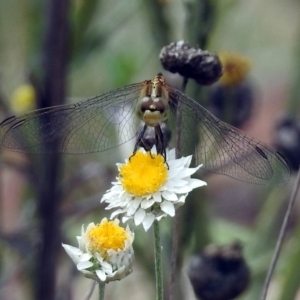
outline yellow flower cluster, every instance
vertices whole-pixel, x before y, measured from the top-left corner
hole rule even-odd
[[[33,86],[29,84],[23,84],[16,89],[12,95],[11,100],[11,108],[13,112],[17,114],[21,114],[27,112],[35,108],[36,102],[36,94],[35,90]]]
[[[165,182],[167,180],[168,170],[162,155],[148,152],[139,151],[131,157],[127,164],[120,167],[120,178],[123,186],[126,191],[131,194],[135,196],[142,196],[156,192]]]
[[[96,225],[95,227],[91,228],[87,234],[89,241],[88,247],[91,252],[97,252],[101,253],[105,257],[107,257],[107,251],[112,249],[115,250],[124,249],[125,243],[129,238],[126,230],[118,225],[113,221],[106,220],[101,223]]]
[[[245,56],[237,53],[224,52],[220,52],[218,55],[223,67],[223,74],[219,81],[221,84],[229,86],[238,84],[244,80],[248,74],[253,64],[252,60]]]

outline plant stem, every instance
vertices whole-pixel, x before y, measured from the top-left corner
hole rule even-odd
[[[156,300],[163,300],[163,285],[162,266],[161,248],[160,237],[159,223],[156,219],[153,226],[154,230],[154,237],[155,257],[155,267],[156,287]]]
[[[173,220],[172,242],[171,259],[171,270],[170,279],[169,296],[169,300],[173,300],[175,288],[177,263],[178,253],[179,228],[180,218],[180,216],[178,210]]]
[[[99,285],[99,300],[104,300],[105,286],[105,282],[100,282]]]
[[[300,169],[299,169],[296,180],[291,197],[290,197],[287,210],[282,224],[275,249],[270,266],[267,274],[262,293],[261,300],[265,300],[267,295],[269,285],[278,259],[286,232],[288,223],[296,200],[296,196],[299,188],[300,180]]]
[[[35,294],[34,299],[39,300],[51,300],[57,298],[56,291],[56,282],[58,262],[58,251],[61,247],[60,226],[61,218],[60,209],[62,200],[60,186],[60,155],[56,153],[57,141],[53,141],[46,147],[52,147],[52,154],[41,156],[31,156],[30,158],[33,163],[34,181],[37,185],[37,214],[39,221],[39,241],[40,246],[36,255]],[[43,108],[55,105],[59,105],[63,104],[65,97],[67,67],[68,63],[69,14],[70,10],[69,1],[53,0],[43,1],[45,5],[44,9],[45,13],[45,37],[43,45],[42,64],[40,67],[41,77],[37,102],[38,108]],[[32,136],[40,132],[39,141],[44,148],[43,130],[48,126],[37,125],[37,131],[31,131]],[[38,118],[39,123],[42,118]]]

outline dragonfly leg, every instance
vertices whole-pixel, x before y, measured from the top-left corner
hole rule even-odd
[[[143,147],[148,153],[149,151],[151,156],[151,154],[150,149],[151,151],[151,146],[144,137],[146,131],[148,127],[146,124],[145,124],[142,129],[139,133],[139,134],[136,141],[134,148],[133,153],[130,157],[129,160],[135,155],[138,149],[138,148]]]
[[[167,165],[169,169],[169,167],[166,160],[166,146],[163,133],[161,128],[160,125],[156,125],[158,126],[155,126],[155,142],[157,150],[157,153],[162,155],[164,157],[164,161]]]

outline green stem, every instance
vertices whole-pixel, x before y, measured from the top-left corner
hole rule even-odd
[[[284,239],[286,235],[288,223],[291,217],[299,188],[300,184],[300,171],[299,169],[296,181],[294,185],[293,191],[288,203],[288,206],[285,215],[277,241],[275,249],[270,266],[268,272],[263,289],[261,300],[265,300],[266,299],[268,290],[274,271],[276,265],[280,254]]]
[[[163,300],[163,283],[162,268],[162,264],[161,251],[160,236],[159,223],[156,219],[154,222],[154,237],[155,257],[155,267],[156,287],[156,300]]]
[[[99,282],[99,300],[104,300],[105,286],[105,282]]]

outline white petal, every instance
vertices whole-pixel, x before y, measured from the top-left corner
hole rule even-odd
[[[118,201],[114,201],[116,202],[109,203],[109,205],[105,207],[105,210],[109,210],[113,208],[115,208],[121,206],[119,202]],[[107,201],[106,203],[108,203]]]
[[[175,179],[171,179],[166,183],[169,185],[175,186],[178,187],[183,186],[187,184],[187,181],[185,180],[174,178]]]
[[[152,196],[156,203],[157,201],[158,203],[162,201],[161,194],[161,192],[155,192]]]
[[[127,213],[130,216],[134,214],[139,206],[141,202],[142,198],[138,197],[140,198],[137,198],[132,201],[131,202],[128,208]]]
[[[88,253],[83,253],[81,257],[80,258],[80,262],[82,262],[89,261],[92,257],[92,255]]]
[[[81,262],[77,264],[77,268],[79,271],[85,269],[86,269],[93,266],[93,263],[89,261],[85,261]]]
[[[81,235],[83,236],[85,233],[84,225],[82,225],[81,230]]]
[[[185,178],[190,176],[196,172],[199,168],[200,167],[195,167],[197,168],[186,168],[180,171],[180,178]]]
[[[91,229],[96,227],[95,223],[94,222],[90,222],[92,223],[89,223],[87,227],[85,232],[89,232]]]
[[[85,239],[81,236],[77,236],[78,246],[79,244],[79,248],[82,252],[84,250],[86,245],[85,244]]]
[[[104,282],[105,280],[106,282],[106,277],[107,277],[104,271],[100,270],[96,270],[96,273],[99,279]]]
[[[180,173],[183,169],[184,168],[180,167],[179,161],[178,164],[177,162],[178,166],[176,165],[177,166],[172,166],[172,164],[169,165],[169,167],[168,178],[174,178],[178,177]]]
[[[125,216],[122,217],[122,222],[124,223],[131,219],[132,219],[132,215],[131,217]]]
[[[104,272],[108,274],[112,273],[112,265],[104,261],[102,263],[101,261],[101,266]]]
[[[187,185],[185,186],[176,188],[175,191],[175,193],[179,194],[183,194],[188,193],[193,189]]]
[[[118,215],[125,212],[123,211],[125,210],[119,209],[115,211],[111,214],[110,219],[113,219]]]
[[[182,194],[177,202],[178,203],[185,203],[185,200],[187,196],[187,194],[183,195]]]
[[[157,150],[155,145],[154,145],[151,150],[151,154],[152,153],[156,155],[157,154]]]
[[[135,213],[134,218],[135,225],[138,225],[142,223],[146,215],[146,214],[145,210],[141,209],[140,209]]]
[[[100,254],[101,253],[96,252],[95,254],[94,252],[94,257],[101,263],[102,263],[104,259]]]
[[[184,165],[186,168],[189,167],[192,159],[192,155],[185,157],[183,161],[184,161]]]
[[[184,161],[181,160],[183,159],[173,159],[175,160],[168,161],[169,166],[170,166],[169,170],[182,169],[184,166]]]
[[[162,218],[166,217],[166,214],[162,214],[162,215],[156,217],[156,220],[160,221]]]
[[[127,266],[123,265],[119,267],[118,270],[117,270],[113,273],[117,273],[121,274],[125,271],[125,267]]]
[[[67,253],[76,265],[80,260],[80,258],[83,253],[80,249],[77,248],[66,244],[62,244],[63,247]]]
[[[153,199],[149,200],[145,200],[141,202],[141,208],[145,210],[151,207],[155,202],[155,200]]]
[[[153,223],[155,219],[155,217],[152,213],[148,213],[148,215],[147,213],[143,221],[143,226],[145,231],[146,231],[150,228]]]
[[[175,148],[172,149],[167,152],[167,159],[170,160],[174,160],[176,155]]]
[[[175,209],[173,204],[171,203],[173,202],[167,201],[163,201],[160,206],[162,211],[169,215],[169,216],[173,217],[175,214]]]
[[[176,194],[172,192],[168,191],[163,191],[162,193],[162,197],[167,200],[171,201],[175,201],[179,199],[178,198]]]
[[[175,189],[179,187],[177,187],[172,184],[172,180],[170,180],[168,181],[160,188],[160,192],[168,190],[167,191],[173,192],[177,190]]]
[[[198,179],[192,178],[190,178],[188,184],[189,182],[189,186],[193,189],[203,186],[206,186],[207,184],[206,182]]]
[[[116,165],[118,168],[119,170],[119,166],[120,167],[124,165],[127,164],[128,160],[127,158],[125,161],[125,164],[120,163],[116,163]]]
[[[80,271],[83,275],[84,276],[91,279],[96,280],[98,279],[96,275],[89,271],[85,270],[82,270]]]

